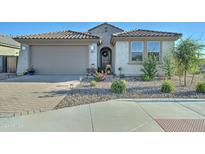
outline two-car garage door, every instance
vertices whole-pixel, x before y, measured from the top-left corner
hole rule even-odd
[[[41,46],[31,46],[31,52],[30,59],[31,65],[33,65],[35,69],[37,74],[85,74],[88,67],[88,54],[89,54],[88,50],[88,46],[61,46],[43,45]]]

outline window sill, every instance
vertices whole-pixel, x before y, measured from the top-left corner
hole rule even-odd
[[[142,65],[144,63],[142,62],[136,62],[132,61],[127,63],[129,64],[127,65]]]
[[[129,64],[127,65],[142,65],[143,63],[144,62],[139,62],[131,61],[127,63]],[[162,62],[157,62],[157,65],[162,65],[164,63]]]

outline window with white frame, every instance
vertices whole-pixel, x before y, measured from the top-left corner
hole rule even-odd
[[[141,41],[134,41],[136,42],[131,42],[131,61],[141,61],[139,62],[143,61],[143,57],[144,47],[144,43]]]
[[[156,57],[158,60],[159,62],[160,56],[160,47],[161,49],[160,45],[160,41],[148,41],[147,43],[147,47],[148,55],[152,55],[156,56]]]

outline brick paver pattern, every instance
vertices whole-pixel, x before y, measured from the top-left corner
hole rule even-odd
[[[167,132],[205,132],[205,119],[156,119],[156,122]]]
[[[53,109],[63,98],[68,90],[69,90],[69,86],[67,84],[63,85],[62,84],[60,85],[56,83],[4,83],[0,83],[0,117],[12,116],[16,116],[26,114],[30,114],[32,113],[45,111]]]

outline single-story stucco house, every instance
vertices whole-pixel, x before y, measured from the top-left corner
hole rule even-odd
[[[145,57],[150,53],[155,54],[161,63],[163,61],[163,57],[174,47],[176,40],[180,38],[183,34],[178,33],[155,31],[138,29],[130,31],[126,31],[113,25],[106,23],[104,23],[90,29],[86,33],[71,31],[70,30],[59,32],[54,32],[39,34],[19,36],[14,37],[15,40],[21,43],[21,49],[18,62],[17,74],[22,74],[25,70],[31,66],[33,66],[37,74],[86,74],[86,70],[92,67],[99,68],[106,67],[108,64],[112,66],[112,73],[117,74],[121,73],[117,69],[121,66],[123,75],[140,75],[141,73],[142,63]]]
[[[16,73],[17,66],[17,62],[19,54],[20,48],[20,43],[17,42],[10,37],[9,36],[1,35],[0,36],[0,73]]]

